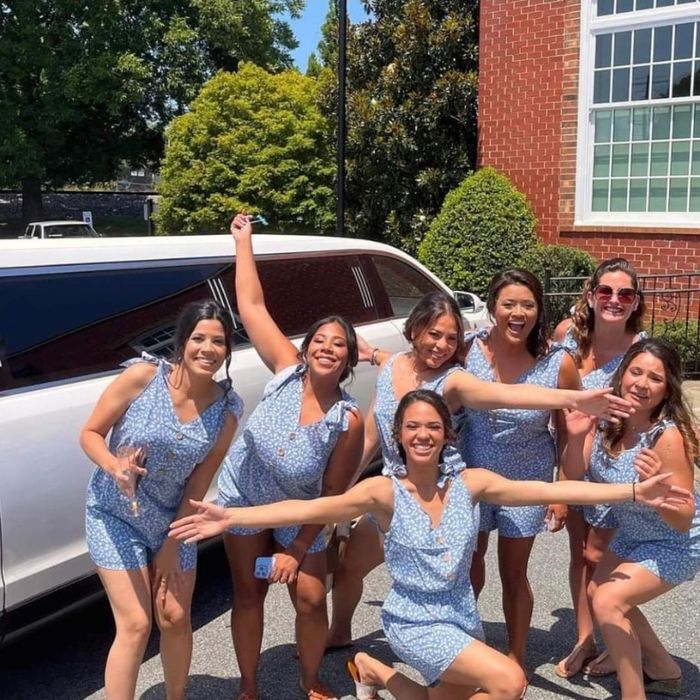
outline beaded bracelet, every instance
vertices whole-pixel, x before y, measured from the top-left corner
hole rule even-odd
[[[377,364],[377,356],[380,351],[380,349],[375,347],[372,351],[370,357],[370,365],[372,366],[376,366]]]

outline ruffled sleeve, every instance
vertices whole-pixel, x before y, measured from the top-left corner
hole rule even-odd
[[[171,363],[164,359],[143,351],[140,357],[136,358],[132,358],[121,363],[120,366],[126,368],[139,363],[146,363],[161,367],[163,366],[169,369],[172,367]]]
[[[349,426],[349,415],[350,411],[357,410],[358,406],[356,400],[344,391],[342,391],[342,398],[329,410],[324,419],[324,421],[329,433],[344,432],[348,430]]]
[[[564,338],[560,341],[551,343],[551,349],[563,349],[573,355],[577,352],[578,346],[574,338],[573,333],[572,326],[569,326],[566,331]]]
[[[671,419],[664,419],[651,427],[644,435],[644,446],[653,447],[666,429],[676,426],[675,422]]]
[[[464,336],[464,340],[465,344],[473,343],[474,340],[478,338],[478,339],[483,341],[487,339],[489,334],[489,328],[480,328],[476,330],[465,331]]]
[[[233,389],[229,389],[224,398],[226,405],[226,409],[239,421],[244,411],[244,402],[240,395],[237,394]]]
[[[466,466],[457,448],[453,445],[446,445],[443,450],[442,457],[442,461],[439,466],[439,474],[437,484],[441,488],[446,484],[447,480],[464,470]],[[401,478],[407,476],[407,469],[399,454],[398,449],[393,448],[391,455],[384,456],[384,465],[382,473],[385,475]]]
[[[285,386],[289,383],[296,380],[301,380],[305,369],[303,364],[288,366],[282,370],[271,379],[264,388],[261,400],[262,401],[277,393]]]

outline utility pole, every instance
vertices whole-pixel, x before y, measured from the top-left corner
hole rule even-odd
[[[346,55],[347,33],[347,0],[337,0],[338,6],[338,38],[338,103],[337,126],[337,221],[336,234],[341,237],[345,235],[344,217],[345,207],[345,152],[346,130],[345,108],[346,96]]]

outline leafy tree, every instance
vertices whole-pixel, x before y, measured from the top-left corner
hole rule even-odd
[[[220,72],[205,85],[188,113],[175,119],[167,130],[167,146],[161,172],[159,226],[169,232],[219,231],[225,229],[233,213],[242,209],[262,212],[275,227],[329,231],[334,225],[333,159],[327,144],[326,122],[316,107],[318,83],[292,69],[274,75],[252,64],[242,64],[236,74]]]
[[[364,0],[370,16],[368,20],[350,27],[347,60],[348,71],[347,116],[347,227],[350,234],[383,239],[414,252],[430,221],[437,213],[447,192],[458,185],[473,167],[476,149],[477,39],[478,0]],[[337,53],[337,33],[332,2],[320,54],[324,65],[333,67]],[[329,119],[334,119],[337,102],[335,80],[326,80],[322,106]]]
[[[485,294],[491,277],[498,271],[517,266],[527,251],[538,243],[535,233],[536,220],[526,197],[515,188],[506,176],[491,168],[484,168],[467,178],[445,198],[444,204],[418,249],[418,258],[450,287]]]
[[[285,8],[296,17],[304,0],[102,0],[96,3],[73,0],[18,0],[0,3],[0,108],[4,123],[0,135],[0,185],[22,186],[25,219],[41,215],[41,187],[99,181],[111,178],[122,160],[146,163],[158,160],[162,151],[162,130],[174,115],[182,114],[205,80],[221,68],[235,70],[240,60],[253,60],[274,71],[292,65],[288,50],[296,45],[290,26],[274,17]]]

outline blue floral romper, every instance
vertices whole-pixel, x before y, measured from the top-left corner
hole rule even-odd
[[[670,584],[677,585],[694,577],[700,570],[700,497],[695,493],[695,514],[689,532],[678,532],[665,522],[654,509],[632,502],[611,505],[618,527],[608,549],[622,560],[636,563]],[[637,442],[630,448],[622,451],[615,457],[609,457],[601,445],[602,432],[598,432],[595,436],[588,479],[599,483],[626,483],[639,481],[634,465],[635,459],[643,447],[652,447],[665,429],[676,426],[672,420],[665,420],[652,426],[648,431],[640,434]]]
[[[200,416],[186,423],[181,423],[175,412],[168,386],[168,377],[173,367],[166,361],[144,353],[141,359],[128,360],[123,366],[146,362],[157,365],[157,370],[146,388],[132,402],[111,431],[108,448],[115,455],[121,447],[143,446],[147,448],[146,474],[139,481],[136,492],[137,514],[132,511],[131,500],[122,494],[112,476],[99,468],[94,470],[88,486],[86,513],[86,538],[91,558],[98,567],[116,570],[141,568],[149,564],[167,537],[169,526],[179,508],[187,481],[195,467],[203,461],[217,441],[228,411],[239,419],[243,411],[243,401],[232,389],[204,410]],[[181,570],[191,570],[196,565],[196,546],[179,544]]]
[[[460,476],[449,475],[446,480],[449,488],[440,524],[433,528],[430,517],[406,489],[399,478],[391,476],[394,498],[394,512],[384,543],[386,565],[393,582],[381,612],[382,625],[392,649],[401,659],[421,673],[429,685],[434,684],[464,648],[476,639],[483,640],[484,636],[469,576],[471,561],[476,542],[478,515],[475,511],[468,488]]]
[[[356,401],[343,391],[341,399],[332,406],[323,419],[308,425],[299,425],[303,393],[304,365],[287,367],[271,379],[265,388],[261,401],[250,416],[244,429],[228,453],[219,476],[218,487],[220,504],[226,507],[250,506],[272,503],[290,499],[313,499],[320,495],[325,471],[340,434],[349,428],[349,412],[356,408]],[[274,529],[274,538],[284,548],[289,547],[296,537],[300,526],[292,526]],[[327,532],[320,532],[308,550],[309,554],[324,551],[327,543]],[[233,527],[227,532],[237,535],[251,535],[263,530]]]
[[[392,435],[394,420],[399,401],[396,397],[392,379],[393,367],[396,358],[403,353],[399,353],[392,356],[386,361],[378,375],[375,393],[374,416],[380,439],[384,466],[382,472],[386,476],[392,475],[405,476],[406,470]],[[442,462],[440,466],[443,476],[461,471],[465,466],[455,446],[447,445],[443,451]],[[421,385],[421,390],[431,390],[442,396],[447,378],[455,372],[465,371],[458,365],[450,364],[439,375]],[[453,426],[457,429],[464,415],[463,408],[452,416]]]
[[[551,482],[557,462],[557,452],[554,438],[550,430],[551,410],[501,409],[488,410],[467,409],[465,421],[460,432],[458,445],[464,462],[470,467],[484,467],[512,480],[535,480]],[[512,538],[530,538],[543,530],[546,506],[499,506],[483,502],[480,505],[480,532],[489,532],[497,528],[500,536]],[[558,388],[560,368],[566,353],[558,347],[540,359],[517,379],[517,384],[530,384],[553,388]],[[466,368],[480,380],[495,382],[493,369],[479,342],[488,336],[488,330],[484,329],[476,334],[469,334],[466,340],[473,339],[466,361]]]
[[[610,386],[612,378],[624,357],[624,353],[614,357],[600,367],[581,377],[582,389],[600,389]],[[600,504],[595,506],[591,506],[584,509],[586,521],[592,526],[598,528],[614,529],[617,525],[610,506],[606,504]],[[565,348],[574,358],[578,349],[578,345],[573,335],[573,329],[571,325],[567,330],[564,339],[555,346]],[[637,336],[638,340],[646,339],[648,335],[645,331],[640,331]],[[580,510],[581,506],[569,506],[570,509]]]

